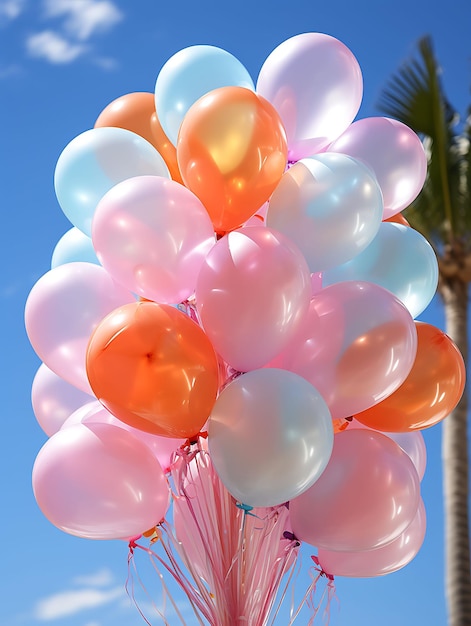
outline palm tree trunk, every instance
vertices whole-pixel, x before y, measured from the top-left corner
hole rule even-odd
[[[471,626],[471,589],[468,490],[468,448],[467,425],[468,400],[466,390],[460,402],[453,412],[443,422],[442,452],[443,468],[445,519],[445,579],[449,626]],[[468,283],[455,277],[442,280],[439,290],[444,303],[446,326],[446,331],[458,347],[467,363],[468,340],[467,322],[468,312]]]

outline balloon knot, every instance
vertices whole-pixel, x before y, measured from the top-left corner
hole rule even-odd
[[[207,439],[208,437],[208,432],[206,431],[200,431],[200,432],[193,436],[188,438],[184,444],[181,446],[185,448],[193,446],[198,444],[200,439]]]
[[[129,551],[131,555],[134,554],[134,550],[140,546],[137,544],[137,540],[141,538],[143,536],[141,535],[137,535],[131,538],[130,538],[128,543]]]
[[[254,510],[253,509],[253,507],[244,503],[236,502],[236,507],[243,511],[245,515],[250,515],[254,517],[258,517],[250,511]]]
[[[311,555],[311,559],[313,560],[317,567],[315,568],[320,574],[322,576],[333,582],[334,580],[334,576],[324,570],[317,556],[313,555]]]
[[[228,376],[227,378],[222,385],[220,391],[224,390],[225,388],[237,378],[243,374],[244,373],[240,371],[230,367],[228,369]]]
[[[295,547],[299,547],[301,544],[300,542],[292,532],[288,531],[284,531],[283,535],[283,539],[284,538],[290,541],[293,541]]]

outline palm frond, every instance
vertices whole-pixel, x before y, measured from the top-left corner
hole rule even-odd
[[[387,83],[379,99],[378,108],[385,114],[401,121],[417,133],[426,143],[429,158],[427,179],[420,197],[414,203],[408,213],[412,225],[416,226],[428,237],[440,238],[449,241],[460,235],[464,225],[462,218],[456,183],[462,174],[462,158],[456,148],[455,123],[458,115],[446,98],[440,79],[441,70],[435,58],[431,38],[427,36],[418,41],[418,57],[407,61]]]
[[[460,156],[458,160],[460,164],[459,173],[459,182],[458,187],[460,210],[460,217],[466,232],[466,237],[469,241],[467,242],[469,247],[471,247],[471,107],[470,105],[463,133],[459,138],[459,146]]]
[[[378,107],[385,114],[398,119],[412,128],[418,134],[436,139],[437,133],[441,132],[440,126],[444,125],[448,129],[452,127],[457,114],[446,98],[440,80],[441,70],[435,58],[431,38],[427,36],[419,40],[417,45],[418,49],[419,59],[413,58],[405,62],[393,77],[388,81],[379,98]]]

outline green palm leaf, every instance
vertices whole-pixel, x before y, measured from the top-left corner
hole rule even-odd
[[[450,241],[461,234],[463,217],[456,191],[456,179],[460,176],[462,157],[456,150],[456,138],[454,129],[458,118],[457,114],[446,98],[440,81],[440,69],[434,55],[431,39],[427,36],[418,41],[418,58],[407,61],[389,81],[380,97],[379,107],[382,112],[401,121],[415,131],[423,140],[428,156],[428,176],[422,192],[407,212],[407,217],[413,225],[433,241]]]

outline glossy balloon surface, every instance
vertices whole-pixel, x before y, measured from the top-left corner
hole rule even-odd
[[[466,373],[464,360],[456,345],[446,333],[433,325],[422,322],[416,322],[418,342],[416,356],[410,372],[401,386],[392,394],[377,405],[354,416],[362,423],[378,430],[397,432],[405,432],[419,430],[433,426],[445,418],[455,408],[462,396],[465,389]]]
[[[410,205],[420,192],[424,184],[427,170],[427,158],[421,140],[413,130],[398,120],[384,117],[370,117],[354,121],[338,139],[329,146],[328,150],[348,154],[365,162],[373,171],[382,190],[384,202],[384,218],[390,217]]]
[[[89,539],[127,539],[140,534],[160,521],[165,514],[169,504],[169,487],[159,463],[145,444],[123,429],[107,424],[79,425],[58,431],[46,442],[35,460],[32,479],[35,498],[44,515],[57,527],[70,534]]]
[[[97,204],[107,191],[119,182],[136,176],[149,175],[169,177],[169,171],[163,158],[147,140],[133,132],[122,128],[100,127],[83,132],[72,140],[61,153],[57,162],[54,175],[54,184],[57,198],[64,213],[71,223],[90,237],[92,220]]]
[[[85,364],[87,345],[92,333],[104,317],[118,306],[134,301],[134,297],[128,290],[116,283],[106,271],[99,265],[83,262],[75,262],[58,266],[45,274],[37,281],[29,293],[25,308],[25,324],[30,342],[40,359],[58,375],[87,393],[92,394],[85,370]]]
[[[283,503],[309,488],[321,475],[330,458],[333,442],[333,429],[330,413],[321,395],[307,381],[292,373],[277,369],[262,369],[239,376],[221,392],[212,411],[208,428],[208,440],[211,457],[218,474],[228,490],[239,501],[250,506],[271,506]]]
[[[312,297],[307,317],[290,343],[270,364],[297,373],[305,378],[322,393],[334,418],[348,418],[356,412],[353,407],[371,407],[392,393],[403,383],[412,368],[417,348],[417,334],[413,319],[405,307],[393,294],[372,283],[349,281],[326,287]]]
[[[309,269],[304,258],[296,246],[282,234],[262,226],[235,230],[219,240],[206,257],[197,280],[196,291],[196,306],[203,326],[216,351],[230,366],[239,371],[248,371],[265,365],[291,341],[307,314],[311,292],[311,279]]]
[[[159,176],[141,176],[121,182],[106,193],[97,206],[92,227],[92,240],[98,256],[105,268],[113,278],[137,295],[153,301],[176,304],[184,301],[194,294],[198,273],[207,254],[215,243],[215,237],[211,222],[203,205],[193,193],[177,182]]]
[[[192,106],[184,118],[180,131],[177,147],[177,159],[184,183],[204,204],[218,233],[223,233],[239,227],[251,217],[268,199],[278,183],[286,167],[287,152],[285,131],[278,114],[271,104],[250,90],[239,87],[222,87],[205,95]]]
[[[288,136],[289,158],[294,161],[321,151],[350,125],[357,113],[362,99],[363,81],[359,64],[351,50],[336,38],[322,33],[308,33],[297,35],[286,40],[274,49],[263,63],[256,84],[256,91],[270,101],[279,112]]]
[[[146,302],[137,302],[117,309],[103,319],[91,337],[87,353],[87,371],[91,386],[96,396],[112,414],[132,426],[155,434],[185,439],[198,433],[208,418],[216,398],[219,382],[218,360],[209,340],[201,328],[181,311],[169,305]]]
[[[424,541],[426,529],[426,514],[423,500],[421,500],[415,518],[403,533],[390,543],[375,549],[355,552],[331,551],[319,549],[318,554],[319,561],[323,569],[330,574],[338,576],[361,578],[387,575],[403,568],[413,560],[419,551]]]
[[[350,280],[360,280],[375,283],[394,293],[404,304],[414,318],[420,315],[430,303],[437,290],[439,273],[437,257],[432,247],[425,237],[415,230],[403,225],[384,222],[368,246],[346,263],[326,270],[323,275],[323,285],[327,285]]]
[[[254,90],[254,84],[248,71],[236,57],[227,51],[218,47],[209,45],[194,45],[181,50],[168,59],[159,72],[155,86],[155,106],[164,131],[174,145],[177,145],[178,136],[182,122],[191,106],[198,100],[209,92],[222,87],[234,86]]]
[[[334,446],[331,458],[324,472],[312,487],[290,502],[290,516],[295,536],[301,540],[326,550],[354,552],[378,548],[391,542],[404,532],[416,516],[420,500],[420,484],[416,470],[410,458],[397,444],[383,434],[365,430],[348,430],[335,434]]]
[[[380,226],[383,209],[382,194],[373,174],[364,164],[346,155],[324,153],[300,160],[285,173],[270,198],[266,221],[268,226],[285,234],[299,247],[305,257],[312,273],[318,272],[341,264],[355,257],[369,245],[376,235]]]

